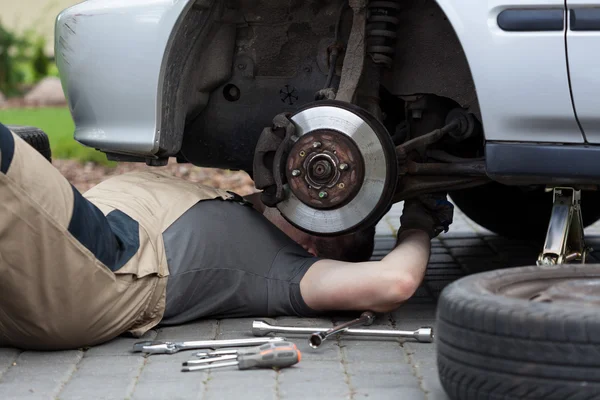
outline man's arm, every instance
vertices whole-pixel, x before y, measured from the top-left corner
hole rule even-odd
[[[308,306],[317,310],[371,310],[377,312],[390,312],[413,296],[423,279],[430,255],[431,239],[446,231],[453,220],[453,205],[447,201],[446,193],[441,193],[421,196],[415,199],[405,201],[398,238],[398,244],[394,250],[379,262],[348,263],[325,260],[316,262],[306,274],[300,284],[302,295]]]
[[[375,261],[359,263],[349,263],[330,260],[321,260],[315,263],[304,276],[300,284],[302,296],[307,305],[315,310],[371,310],[377,312],[388,312],[397,308],[414,294],[423,279],[430,253],[430,237],[424,230],[405,230],[399,237],[399,243],[396,248],[380,261]]]

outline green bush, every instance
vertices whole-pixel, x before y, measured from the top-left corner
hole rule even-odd
[[[23,86],[34,84],[49,74],[53,64],[44,52],[45,44],[45,39],[32,31],[28,31],[20,35],[9,31],[0,24],[0,92],[8,96],[19,95]]]

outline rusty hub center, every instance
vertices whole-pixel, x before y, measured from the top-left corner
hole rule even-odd
[[[353,199],[361,188],[364,178],[364,162],[359,150],[354,142],[347,135],[331,130],[319,130],[303,136],[297,141],[292,149],[287,161],[286,168],[287,176],[290,188],[296,197],[305,204],[317,209],[328,209],[343,206]]]

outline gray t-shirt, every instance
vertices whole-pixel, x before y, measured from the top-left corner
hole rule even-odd
[[[306,271],[319,259],[311,255],[250,206],[220,199],[199,202],[179,218],[163,235],[170,274],[167,287],[166,311],[161,325],[180,324],[201,318],[266,317],[290,315],[307,317],[317,315],[302,299],[299,284]]]

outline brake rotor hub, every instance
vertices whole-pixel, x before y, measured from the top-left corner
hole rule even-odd
[[[342,133],[330,130],[321,130],[302,136],[293,147],[287,162],[287,175],[290,188],[294,195],[304,203],[318,209],[326,209],[338,207],[353,199],[359,191],[364,179],[364,162],[357,146],[350,138]]]
[[[561,282],[553,285],[548,288],[537,293],[531,300],[537,302],[577,302],[581,304],[589,304],[600,305],[600,280],[596,279],[589,279],[570,280]]]
[[[395,192],[397,176],[397,165],[394,145],[385,127],[375,118],[360,107],[340,101],[320,101],[297,112],[289,119],[294,123],[297,140],[289,153],[285,166],[287,179],[285,199],[276,205],[288,222],[305,231],[323,235],[334,235],[348,233],[376,223],[388,210]]]

